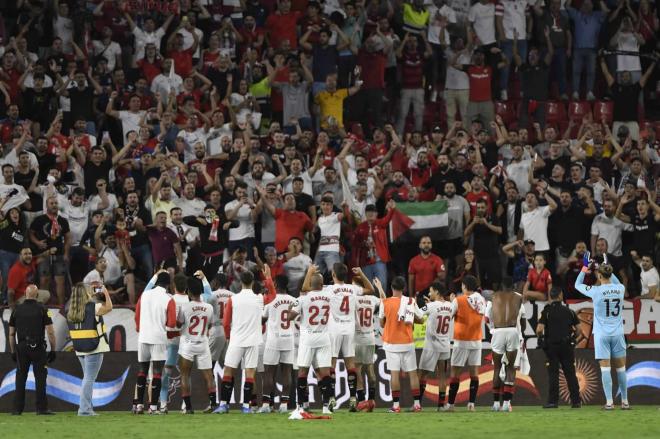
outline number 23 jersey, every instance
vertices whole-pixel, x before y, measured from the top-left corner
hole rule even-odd
[[[314,348],[322,347],[330,345],[330,337],[328,331],[328,326],[330,319],[330,312],[331,294],[325,291],[312,291],[297,299],[294,303],[293,310],[297,312],[300,316],[300,338],[299,345]]]
[[[181,331],[181,339],[190,342],[201,342],[208,341],[208,333],[213,324],[214,318],[212,305],[207,303],[194,301],[182,304],[177,319],[182,324]]]
[[[422,314],[428,316],[426,323],[425,344],[425,348],[429,348],[435,351],[446,352],[450,351],[450,322],[452,318],[452,306],[450,301],[434,301],[429,303],[421,309]]]

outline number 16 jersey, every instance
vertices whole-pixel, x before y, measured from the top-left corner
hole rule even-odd
[[[426,323],[425,343],[424,347],[440,352],[450,352],[450,324],[452,316],[452,306],[450,301],[434,301],[429,303],[421,309],[422,314],[428,316]]]

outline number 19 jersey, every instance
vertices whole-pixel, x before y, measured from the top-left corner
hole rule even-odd
[[[355,345],[368,346],[375,345],[375,333],[373,321],[374,321],[375,311],[380,302],[379,298],[369,295],[367,295],[358,297],[356,301],[357,313],[357,319],[355,329]]]
[[[297,312],[300,316],[300,334],[299,347],[304,346],[314,348],[326,346],[330,346],[331,340],[328,331],[328,325],[330,322],[331,295],[325,291],[312,291],[297,299],[294,303],[293,310]]]
[[[323,291],[328,292],[332,298],[330,306],[332,318],[330,329],[334,335],[351,335],[355,334],[356,314],[356,298],[363,295],[363,289],[359,286],[351,284],[338,284],[334,285],[329,285],[325,286]]]
[[[450,322],[452,318],[452,306],[450,301],[434,301],[429,303],[421,309],[422,314],[428,316],[426,323],[425,346],[435,351],[442,352],[450,352]]]
[[[213,308],[209,303],[195,301],[182,304],[177,320],[182,323],[181,334],[181,338],[194,343],[208,341],[208,336],[209,330],[212,326],[214,317],[213,312]]]

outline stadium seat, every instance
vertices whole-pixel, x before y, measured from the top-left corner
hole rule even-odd
[[[504,122],[507,126],[517,120],[517,116],[515,106],[512,102],[506,101],[495,101],[495,113],[501,117]]]
[[[557,125],[566,121],[567,119],[566,113],[566,109],[564,103],[559,101],[547,101],[546,104],[546,124]]]
[[[605,118],[607,124],[611,125],[613,121],[613,111],[614,103],[611,101],[598,101],[594,103],[593,110],[593,117],[595,122],[601,122]]]
[[[570,101],[568,107],[568,119],[580,123],[584,117],[592,112],[591,104],[587,101]]]

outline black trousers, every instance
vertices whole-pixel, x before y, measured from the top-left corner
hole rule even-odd
[[[36,412],[48,411],[46,393],[47,365],[47,354],[45,345],[38,345],[32,349],[26,342],[19,342],[17,346],[17,369],[15,387],[14,411],[20,413],[24,412],[25,400],[25,388],[30,365],[32,365],[35,379],[36,405]]]
[[[545,351],[548,362],[547,366],[548,370],[549,392],[547,403],[552,404],[559,404],[559,366],[562,368],[570,394],[571,399],[571,403],[580,403],[579,387],[575,370],[575,354],[574,347],[567,343],[548,345]]]

